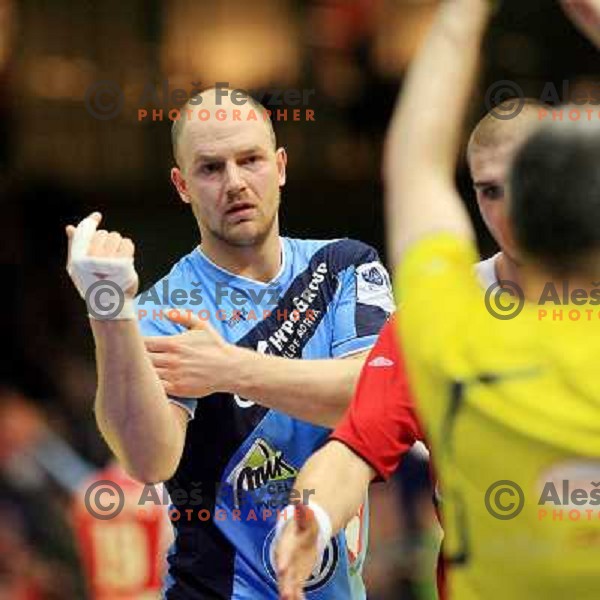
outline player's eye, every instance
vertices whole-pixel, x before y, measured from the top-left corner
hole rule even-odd
[[[504,187],[499,185],[492,185],[483,187],[481,191],[484,198],[490,200],[499,200],[504,198]]]
[[[255,164],[259,161],[260,157],[257,155],[249,155],[240,160],[240,164],[245,165],[250,165],[250,166]]]
[[[207,175],[211,175],[219,172],[223,167],[222,163],[216,162],[212,162],[210,163],[205,163],[201,165],[200,170],[201,173]]]

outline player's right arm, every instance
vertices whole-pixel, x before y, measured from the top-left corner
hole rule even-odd
[[[149,484],[169,479],[176,470],[182,454],[189,415],[185,409],[168,401],[162,385],[148,357],[136,321],[102,321],[92,320],[91,325],[96,346],[96,355],[98,386],[95,403],[96,422],[111,449],[132,476]]]
[[[399,346],[395,317],[384,326],[362,370],[352,403],[343,420],[333,433],[329,442],[306,462],[293,487],[320,510],[324,511],[326,528],[332,531],[320,532],[326,538],[328,533],[335,534],[354,516],[363,502],[369,484],[374,477],[389,478],[396,469],[401,459],[417,440],[422,440],[423,436],[410,393],[403,355]],[[324,541],[319,539],[319,527],[315,519],[303,518],[305,507],[299,506],[299,514],[287,522],[280,522],[276,553],[280,597],[289,600],[300,598],[302,587],[313,566]]]
[[[310,458],[303,467],[294,486],[297,491],[310,493],[310,502],[316,502],[319,508],[298,504],[295,514],[290,514],[280,532],[276,546],[276,558],[278,582],[281,600],[300,600],[302,596],[302,589],[323,547],[357,512],[364,499],[369,484],[376,474],[369,464],[342,443],[334,440],[327,444]],[[327,532],[319,531],[319,526],[307,508],[323,511],[328,522]]]
[[[169,402],[159,379],[148,357],[131,305],[137,289],[137,276],[133,267],[134,246],[132,242],[115,232],[97,231],[101,216],[96,212],[76,227],[68,226],[69,255],[67,268],[79,292],[88,302],[92,332],[95,340],[98,384],[95,406],[96,421],[110,448],[132,476],[144,482],[156,482],[169,479],[176,469],[182,455],[188,419],[186,410]],[[94,311],[90,303],[90,290],[92,285],[100,286],[99,281],[114,281],[123,292],[125,299],[123,309],[110,319],[100,320],[93,317]]]

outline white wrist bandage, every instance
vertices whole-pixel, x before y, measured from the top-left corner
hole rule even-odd
[[[332,527],[331,520],[327,512],[315,501],[309,500],[307,508],[311,510],[319,528],[317,547],[317,554],[320,558],[332,537]],[[288,521],[295,519],[296,505],[288,505],[281,514],[277,521],[275,541],[279,538],[283,529]]]
[[[97,221],[89,217],[80,222],[75,231],[71,243],[71,255],[67,270],[80,294],[87,304],[89,315],[93,318],[101,320],[130,319],[136,318],[132,299],[127,297],[125,292],[137,282],[137,276],[134,266],[133,258],[116,257],[112,258],[86,256],[97,226]]]

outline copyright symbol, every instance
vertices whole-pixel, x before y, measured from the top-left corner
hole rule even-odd
[[[494,483],[487,490],[485,496],[485,506],[490,515],[500,520],[509,520],[513,519],[520,514],[524,506],[525,500],[523,491],[519,485],[512,481],[508,480],[502,480]]]
[[[508,80],[502,80],[494,83],[487,89],[485,96],[485,106],[489,113],[494,117],[500,120],[510,120],[518,116],[521,112],[525,104],[525,96],[521,87],[515,82]],[[510,103],[504,103],[509,99],[513,101]],[[501,109],[499,105],[502,105]]]
[[[524,307],[525,299],[522,289],[515,282],[508,280],[501,280],[494,283],[487,288],[484,299],[486,308],[489,314],[495,318],[501,320],[511,320],[520,314]]]
[[[125,502],[124,492],[118,484],[109,480],[101,480],[93,483],[89,486],[85,493],[84,501],[86,509],[90,515],[99,520],[111,520],[120,514],[124,506]],[[108,497],[106,500],[104,496]]]
[[[86,89],[84,100],[87,111],[93,117],[99,120],[110,120],[119,115],[123,107],[124,97],[122,90],[115,82],[107,80],[95,82]]]
[[[110,320],[122,310],[125,302],[125,296],[122,289],[115,282],[108,280],[99,280],[90,285],[85,295],[85,300],[87,305],[88,311],[93,318],[100,320]]]

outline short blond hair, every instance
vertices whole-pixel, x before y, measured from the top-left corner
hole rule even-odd
[[[523,141],[542,123],[539,112],[549,110],[548,105],[534,98],[513,98],[505,100],[488,112],[475,127],[470,137],[467,150],[467,156],[470,156],[474,149],[479,148],[496,147],[512,140]],[[514,110],[515,103],[522,103],[522,108],[511,118],[502,119],[497,116],[503,113],[509,113]]]

